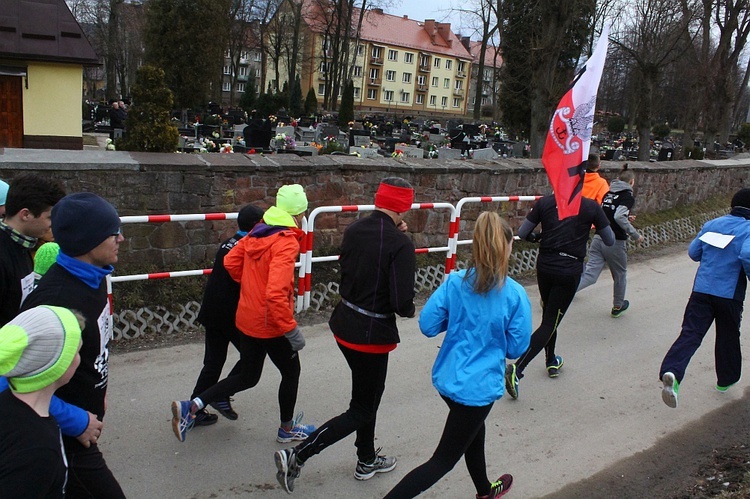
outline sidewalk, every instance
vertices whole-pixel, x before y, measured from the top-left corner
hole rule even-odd
[[[491,479],[505,472],[514,474],[514,487],[508,497],[532,498],[550,494],[610,466],[617,461],[651,447],[660,439],[693,423],[711,411],[743,396],[744,385],[723,395],[714,390],[713,331],[693,359],[681,389],[680,409],[670,409],[661,402],[658,370],[663,355],[678,334],[684,308],[690,292],[696,265],[683,252],[633,264],[629,273],[630,310],[619,319],[610,318],[612,283],[608,274],[603,274],[598,283],[579,293],[561,326],[557,352],[566,359],[559,378],[548,379],[541,357],[532,361],[520,386],[519,400],[504,398],[496,403],[487,421],[487,459]],[[100,445],[110,466],[129,498],[189,497],[285,497],[275,479],[273,452],[283,446],[274,441],[278,417],[277,391],[280,375],[269,361],[258,387],[235,396],[234,406],[241,417],[236,422],[221,418],[215,426],[194,429],[181,444],[171,432],[169,404],[175,398],[188,398],[202,363],[202,345],[193,344],[112,356],[110,367],[109,408]],[[432,455],[448,410],[431,385],[430,371],[442,338],[428,339],[419,333],[416,318],[399,321],[402,343],[391,356],[387,386],[379,414],[376,445],[400,459],[397,469],[362,483],[352,478],[356,460],[353,435],[308,461],[296,483],[295,496],[309,498],[382,497],[401,477]],[[306,411],[305,422],[320,424],[346,409],[350,387],[348,369],[325,324],[303,328],[308,343],[301,356],[303,369],[297,408]],[[463,462],[420,498],[474,497],[475,492]],[[534,326],[538,325],[538,291],[533,285],[527,288],[535,312]]]

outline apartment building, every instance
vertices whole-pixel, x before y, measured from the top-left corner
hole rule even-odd
[[[476,100],[480,98],[481,118],[491,118],[499,122],[500,116],[498,97],[500,90],[500,72],[503,61],[499,47],[487,46],[485,52],[481,95],[477,95],[477,77],[481,52],[481,42],[471,42],[468,37],[463,37],[462,42],[472,55],[471,76],[471,83],[468,95],[467,106],[467,115],[472,116]]]
[[[365,13],[358,39],[353,35],[350,49],[354,91],[354,110],[359,113],[392,113],[399,116],[465,115],[467,111],[467,98],[472,60],[471,54],[451,30],[450,23],[441,23],[431,19],[420,21],[384,13],[382,9],[372,9]],[[304,0],[302,10],[305,32],[305,58],[300,70],[303,95],[307,94],[309,88],[315,89],[321,107],[327,87],[332,81],[327,60],[331,55],[320,21],[321,0]]]
[[[260,50],[249,47],[242,47],[238,61],[238,63],[233,67],[231,54],[229,50],[224,51],[224,59],[222,81],[222,105],[227,106],[231,105],[236,107],[245,91],[253,88],[257,95],[261,89],[261,64],[262,60]]]

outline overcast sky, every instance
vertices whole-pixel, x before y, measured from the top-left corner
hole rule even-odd
[[[387,13],[400,16],[407,15],[411,19],[422,21],[426,19],[434,19],[440,22],[451,22],[451,28],[454,33],[460,32],[462,27],[459,15],[451,13],[451,5],[458,5],[458,0],[393,0],[392,6],[383,9]],[[469,30],[464,30],[467,35]]]

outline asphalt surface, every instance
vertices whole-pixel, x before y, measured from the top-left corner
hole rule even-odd
[[[612,282],[606,269],[599,282],[578,294],[560,327],[556,351],[566,360],[558,379],[547,378],[542,355],[531,362],[521,383],[518,401],[505,397],[496,403],[487,421],[487,459],[490,478],[511,472],[516,480],[508,497],[530,498],[548,495],[605,469],[617,461],[650,448],[664,438],[699,421],[702,416],[744,395],[742,384],[724,395],[714,390],[713,330],[693,359],[681,387],[679,409],[670,409],[662,403],[658,371],[663,355],[677,336],[696,266],[681,247],[674,254],[631,264],[628,293],[631,308],[617,320],[610,317]],[[258,386],[235,397],[234,407],[240,416],[236,422],[221,418],[214,426],[195,428],[181,444],[171,431],[170,401],[189,396],[202,362],[202,345],[193,344],[115,355],[110,362],[109,405],[100,447],[129,498],[160,498],[285,497],[275,478],[274,451],[284,446],[274,441],[278,416],[277,392],[280,375],[269,361]],[[309,460],[296,483],[295,496],[308,498],[381,497],[409,471],[426,460],[434,452],[448,410],[431,385],[431,368],[442,338],[428,339],[419,333],[416,318],[399,321],[402,343],[391,355],[387,385],[379,413],[376,445],[399,459],[397,469],[362,483],[352,477],[356,460],[353,435]],[[308,343],[302,354],[302,376],[297,408],[305,411],[305,422],[318,424],[344,411],[348,405],[349,371],[325,324],[302,328]],[[474,497],[475,491],[462,461],[421,498]],[[535,286],[527,286],[535,313],[535,328],[539,319],[538,291]]]

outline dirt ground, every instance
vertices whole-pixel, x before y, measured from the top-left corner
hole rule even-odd
[[[623,460],[585,480],[570,485],[553,494],[556,499],[619,498],[676,499],[722,497],[750,498],[750,416],[750,390],[745,390],[745,396],[707,415],[694,425],[666,437],[653,447]]]

